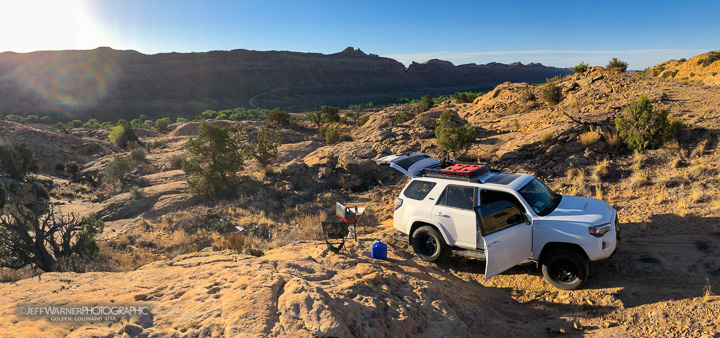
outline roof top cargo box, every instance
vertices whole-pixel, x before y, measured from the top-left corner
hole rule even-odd
[[[387,156],[376,160],[376,164],[389,164],[391,168],[395,169],[410,177],[414,177],[419,174],[422,169],[433,166],[436,166],[440,164],[440,160],[431,157],[423,153],[411,153],[403,153]]]

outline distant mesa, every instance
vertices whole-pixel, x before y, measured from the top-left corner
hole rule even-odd
[[[158,115],[196,114],[203,110],[248,107],[301,109],[317,102],[339,106],[376,100],[452,93],[456,91],[486,88],[505,82],[539,82],[553,76],[570,74],[571,70],[537,65],[489,63],[485,65],[470,64],[457,66],[448,61],[434,59],[421,63],[414,62],[408,67],[393,59],[366,53],[359,48],[349,47],[338,53],[329,54],[282,51],[255,51],[242,49],[191,53],[164,53],[148,55],[131,50],[115,50],[104,46],[93,50],[48,51],[28,53],[0,53],[0,114],[35,114],[52,112],[97,118],[108,117],[113,119],[133,117],[139,114]]]

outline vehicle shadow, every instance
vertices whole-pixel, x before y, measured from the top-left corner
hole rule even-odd
[[[720,289],[720,217],[683,216],[668,214],[652,215],[648,222],[620,224],[621,238],[617,253],[606,259],[590,263],[590,275],[588,281],[581,290],[606,290],[617,294],[625,308],[629,308],[654,303],[702,296],[707,285],[714,290]],[[438,268],[463,274],[469,274],[484,278],[485,262],[481,260],[452,256],[438,262]],[[528,275],[542,278],[541,270],[533,264],[515,266],[500,275]]]

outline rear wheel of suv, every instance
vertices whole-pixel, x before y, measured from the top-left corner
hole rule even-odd
[[[549,253],[542,261],[542,272],[545,278],[550,284],[559,289],[566,290],[574,290],[580,288],[586,281],[588,277],[589,267],[588,259],[582,255],[572,250],[564,249],[558,249]]]
[[[440,234],[431,226],[421,226],[412,234],[412,245],[415,252],[421,259],[430,262],[436,262],[446,251],[446,244]]]

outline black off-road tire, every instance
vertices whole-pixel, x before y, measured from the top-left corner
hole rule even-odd
[[[567,249],[556,249],[546,255],[542,261],[542,272],[546,281],[556,288],[564,290],[575,290],[580,288],[587,281],[589,272],[589,261],[584,255],[573,250]]]
[[[431,226],[421,226],[413,233],[411,242],[415,253],[422,259],[429,262],[437,262],[447,251],[447,246],[442,236]]]

